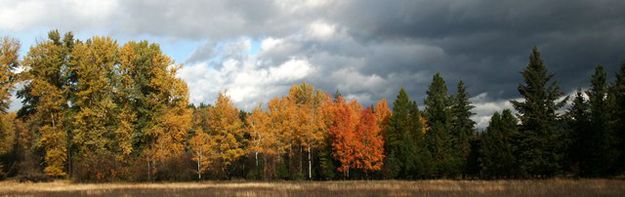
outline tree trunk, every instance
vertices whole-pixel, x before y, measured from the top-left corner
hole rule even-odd
[[[147,171],[148,181],[151,181],[151,166],[149,156],[147,159],[147,169],[148,167]]]
[[[308,176],[309,180],[312,180],[312,158],[311,149],[309,145],[308,150]]]
[[[197,168],[198,174],[198,180],[201,181],[201,154],[202,153],[198,152]]]
[[[299,153],[299,164],[298,169],[299,167],[299,172],[300,176],[303,176],[303,146],[300,145],[299,148],[300,152]]]

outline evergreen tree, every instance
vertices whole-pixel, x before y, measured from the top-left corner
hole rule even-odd
[[[515,169],[517,168],[515,158],[514,151],[515,147],[514,143],[514,139],[518,133],[517,128],[517,120],[510,110],[504,110],[501,114],[497,112],[493,115],[485,133],[483,133],[479,160],[481,167],[481,173],[483,177],[490,178],[513,178],[516,174]]]
[[[427,117],[430,128],[427,134],[427,144],[432,156],[433,166],[433,175],[436,177],[449,177],[459,175],[459,170],[454,168],[454,162],[452,144],[452,137],[450,133],[452,121],[451,105],[452,103],[448,94],[445,82],[438,72],[433,76],[433,80],[429,87],[425,101],[425,116]]]
[[[525,83],[518,86],[518,91],[524,99],[523,101],[511,101],[515,109],[518,111],[521,122],[519,144],[520,147],[518,157],[520,161],[519,166],[524,174],[528,176],[538,177],[553,176],[561,169],[560,163],[563,157],[563,153],[561,141],[561,131],[558,127],[559,123],[557,111],[565,104],[566,98],[562,101],[557,101],[563,94],[560,90],[555,82],[551,82],[553,75],[549,74],[537,48],[533,48],[527,68],[522,73]]]
[[[566,115],[568,122],[568,127],[569,131],[566,139],[568,139],[568,146],[567,165],[577,174],[583,176],[588,176],[589,170],[591,170],[592,166],[588,159],[592,153],[590,146],[590,108],[588,103],[584,97],[584,93],[580,90],[578,90],[570,108]]]
[[[614,134],[618,136],[619,140],[619,147],[616,149],[620,150],[620,158],[617,165],[621,168],[616,170],[622,171],[625,170],[625,62],[623,62],[616,76],[616,81],[612,85],[610,89],[609,96],[613,102],[609,103],[611,104],[610,109],[613,109],[613,116],[612,120],[614,124],[613,123]]]
[[[610,127],[610,118],[611,113],[609,107],[607,98],[608,90],[607,77],[603,66],[599,65],[595,68],[595,72],[591,78],[591,88],[585,93],[589,96],[590,114],[590,135],[588,136],[591,141],[589,148],[592,150],[589,160],[589,176],[604,176],[609,174],[614,168],[616,159],[618,156],[616,144],[617,140]]]
[[[467,160],[471,150],[471,143],[470,145],[471,138],[474,134],[474,130],[475,122],[469,118],[474,114],[470,111],[475,107],[470,104],[467,92],[463,82],[459,80],[457,87],[457,92],[453,99],[453,104],[451,110],[452,114],[453,114],[451,126],[452,143],[454,152],[455,168],[463,174],[467,169]]]
[[[385,158],[383,170],[385,178],[412,178],[423,177],[428,175],[427,165],[428,155],[424,145],[424,133],[421,132],[423,126],[419,120],[420,113],[416,105],[409,97],[403,88],[400,90],[396,99],[393,103],[393,113],[389,119],[388,124],[384,133],[385,147]]]

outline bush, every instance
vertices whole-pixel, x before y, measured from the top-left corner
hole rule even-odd
[[[78,159],[74,166],[73,175],[74,180],[78,182],[108,182],[121,179],[118,176],[118,171],[120,171],[120,167],[116,161],[115,157],[109,154],[91,154],[89,155],[85,155],[79,158]]]
[[[38,174],[29,174],[21,175],[17,176],[17,180],[22,183],[27,182],[37,183],[42,182],[51,182],[53,179],[50,177],[46,175],[41,173],[36,173]]]

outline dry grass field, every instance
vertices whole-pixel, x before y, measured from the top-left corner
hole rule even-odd
[[[0,196],[79,196],[83,195],[104,196],[322,196],[326,197],[335,196],[625,196],[625,180],[568,180],[554,179],[552,180],[496,181],[465,181],[443,180],[407,181],[342,181],[320,182],[212,182],[190,183],[137,183],[76,184],[65,181],[57,181],[49,183],[20,183],[13,181],[0,182]]]

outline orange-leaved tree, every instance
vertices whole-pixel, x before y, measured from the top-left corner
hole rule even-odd
[[[217,100],[214,106],[208,108],[208,128],[207,132],[211,140],[205,143],[214,143],[214,145],[208,146],[212,148],[207,153],[207,157],[211,159],[214,162],[212,167],[225,176],[225,178],[230,178],[229,169],[232,164],[235,161],[244,154],[244,144],[245,146],[244,136],[243,123],[239,116],[239,109],[236,108],[228,96],[227,97],[223,91],[218,96]]]
[[[328,130],[329,134],[332,139],[332,148],[333,152],[332,154],[335,159],[340,162],[340,166],[337,167],[337,171],[342,172],[345,176],[349,176],[349,171],[353,164],[353,163],[357,156],[357,140],[356,127],[359,123],[360,117],[360,105],[354,100],[349,103],[345,102],[344,98],[339,97],[333,105],[328,106],[331,119]]]
[[[376,115],[371,108],[367,108],[361,112],[359,124],[357,125],[356,132],[356,138],[354,144],[355,155],[356,155],[352,164],[352,168],[361,170],[367,174],[373,171],[377,171],[381,169],[383,163],[384,153],[384,144],[383,137],[381,133],[382,130],[379,125]]]

